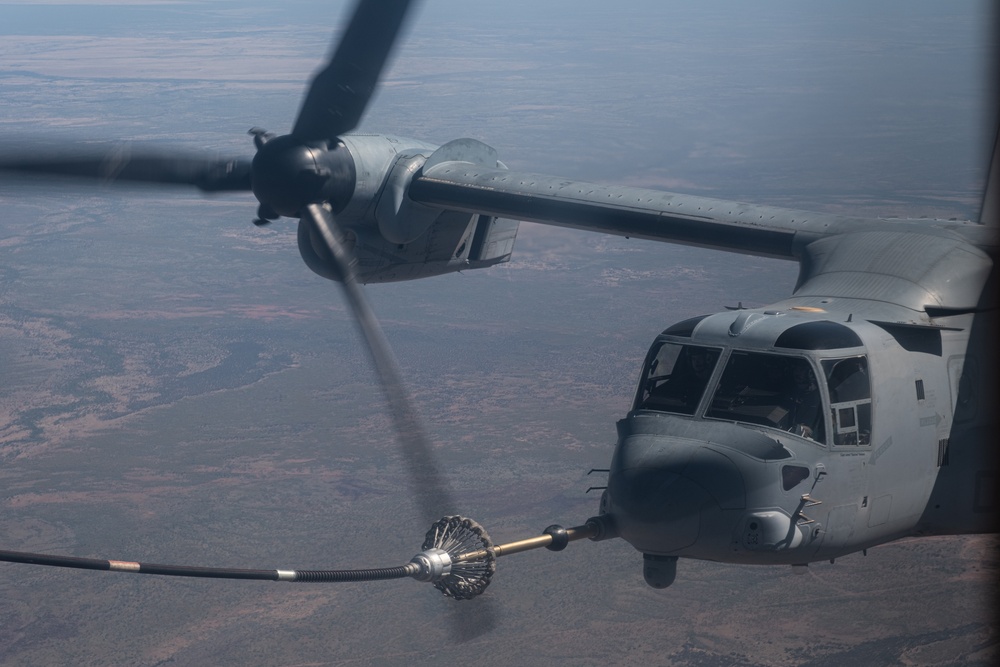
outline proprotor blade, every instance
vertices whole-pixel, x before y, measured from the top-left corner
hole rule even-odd
[[[30,150],[19,150],[20,155],[0,155],[0,171],[16,174],[49,177],[70,177],[88,179],[104,183],[120,182],[138,182],[165,185],[193,186],[205,192],[234,191],[249,191],[251,187],[250,176],[251,161],[235,159],[213,159],[171,152],[157,152],[146,150],[135,154],[126,146],[112,149],[83,151],[72,148],[57,155],[46,156]]]
[[[330,140],[356,127],[374,91],[375,87],[413,0],[359,0],[349,25],[343,35],[329,64],[314,76],[291,134],[302,141]]]
[[[312,225],[325,241],[333,261],[342,277],[343,290],[356,322],[367,344],[368,351],[375,366],[406,461],[422,518],[436,519],[453,509],[454,505],[434,460],[431,445],[417,416],[405,387],[396,359],[367,300],[361,287],[356,281],[353,258],[343,245],[342,234],[331,213],[322,205],[310,204],[303,218],[304,223]]]

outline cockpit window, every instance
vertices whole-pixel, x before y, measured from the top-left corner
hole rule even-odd
[[[708,417],[758,424],[788,431],[821,443],[825,442],[825,429],[820,393],[813,368],[806,359],[765,353],[756,353],[733,350],[706,415]]]
[[[643,373],[643,377],[635,409],[645,409],[692,415],[696,410],[720,355],[720,349],[664,342],[652,349]]]
[[[664,330],[663,334],[678,337],[691,337],[696,326],[709,315],[702,315],[696,317],[690,318],[674,324]]]
[[[834,444],[838,446],[867,446],[871,444],[872,417],[872,407],[867,360],[865,356],[856,356],[842,359],[829,359],[822,362],[827,381],[831,404],[831,419],[834,430]]]
[[[774,343],[775,347],[806,350],[821,350],[858,347],[864,345],[856,333],[842,324],[830,321],[816,321],[799,324],[791,327],[782,333]]]

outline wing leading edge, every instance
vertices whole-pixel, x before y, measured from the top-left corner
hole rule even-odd
[[[501,217],[635,238],[662,241],[780,259],[802,260],[806,246],[814,241],[837,234],[877,229],[955,236],[992,254],[996,249],[996,237],[983,226],[968,222],[863,218],[758,205],[631,187],[588,183],[539,174],[516,172],[458,161],[448,161],[428,166],[413,178],[408,193],[411,200],[437,208]]]

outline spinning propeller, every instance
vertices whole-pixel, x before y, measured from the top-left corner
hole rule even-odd
[[[355,274],[356,259],[335,217],[354,195],[356,182],[355,161],[339,137],[357,126],[369,102],[411,5],[411,0],[360,0],[330,62],[314,76],[290,135],[275,137],[257,127],[251,130],[257,150],[254,160],[221,160],[174,152],[80,152],[43,156],[34,150],[0,159],[0,171],[34,176],[83,178],[101,182],[133,182],[173,186],[193,186],[204,192],[252,191],[260,203],[255,224],[262,225],[282,217],[296,218],[323,244],[317,248],[339,281],[377,372],[410,475],[410,482],[422,519],[430,521],[455,508],[433,456],[431,446],[412,405],[393,354]],[[607,535],[610,527],[598,517],[574,529],[551,526],[540,536],[504,545],[494,545],[485,530],[471,519],[447,515],[431,525],[420,553],[404,566],[378,569],[314,571],[296,570],[255,570],[151,564],[0,551],[0,561],[74,568],[176,576],[309,582],[366,581],[409,577],[431,582],[448,597],[467,600],[485,591],[494,572],[496,557],[542,547],[560,551],[570,541]]]

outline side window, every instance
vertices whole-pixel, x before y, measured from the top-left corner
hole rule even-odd
[[[691,415],[695,412],[720,355],[720,349],[664,342],[654,347],[644,370],[642,382],[637,396],[636,409],[647,409]]]
[[[834,431],[833,445],[842,446],[867,446],[871,444],[872,417],[871,390],[866,356],[858,356],[844,359],[824,360],[822,364],[827,381],[831,404],[831,414]]]

